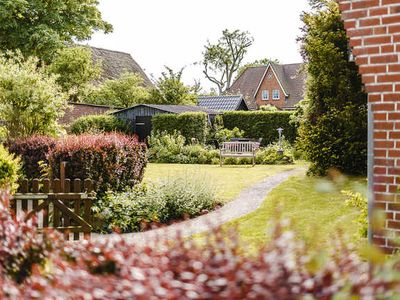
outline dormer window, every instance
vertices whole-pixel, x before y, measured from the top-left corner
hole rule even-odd
[[[273,90],[272,95],[273,100],[279,100],[280,98],[280,91],[278,90]]]
[[[269,100],[269,91],[267,90],[262,90],[262,100]]]

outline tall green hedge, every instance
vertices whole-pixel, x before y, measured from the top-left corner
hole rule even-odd
[[[174,133],[174,131],[180,132],[186,139],[189,143],[193,139],[195,139],[201,143],[205,143],[207,131],[208,122],[208,118],[206,113],[200,112],[189,112],[191,113],[175,114],[161,114],[155,115],[152,119],[152,130],[155,132],[163,132]]]
[[[70,132],[77,135],[87,133],[97,133],[114,132],[131,133],[131,129],[129,125],[124,121],[119,119],[112,115],[87,115],[76,119],[72,124],[70,128]]]
[[[281,127],[284,129],[283,134],[288,141],[292,143],[296,140],[297,130],[295,125],[291,124],[290,120],[291,112],[279,112],[257,111],[238,111],[236,112],[227,112],[223,114],[223,119],[224,127],[228,129],[232,129],[236,127],[244,131],[244,137],[249,138],[255,138],[257,139],[262,138],[262,144],[267,145],[278,140],[279,135],[277,129]]]

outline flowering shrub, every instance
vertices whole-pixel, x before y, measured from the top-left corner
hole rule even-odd
[[[40,162],[47,163],[47,156],[50,150],[54,148],[56,144],[56,139],[46,136],[34,136],[30,137],[8,141],[6,145],[10,152],[16,155],[21,157],[22,163],[22,170],[24,174],[27,178],[39,178],[41,174]]]
[[[145,144],[139,143],[136,138],[116,133],[103,134],[91,135],[87,134],[78,136],[69,136],[58,141],[55,147],[50,152],[48,158],[50,166],[55,175],[59,173],[60,162],[67,161],[66,178],[77,178],[84,179],[89,178],[95,180],[95,191],[100,195],[109,190],[116,191],[123,191],[126,187],[131,187],[142,180],[145,167],[147,163],[147,149]]]
[[[57,234],[43,236],[45,240],[41,241],[32,224],[12,219],[7,209],[7,203],[2,196],[0,207],[0,299],[234,299],[397,299],[400,295],[400,282],[399,259],[395,257],[385,262],[379,253],[369,257],[370,263],[361,260],[359,256],[338,239],[335,248],[329,255],[321,253],[313,254],[298,241],[292,232],[285,230],[284,223],[278,223],[272,232],[271,241],[257,254],[251,257],[244,255],[234,235],[228,235],[220,230],[212,231],[203,245],[179,236],[169,242],[161,240],[142,246],[137,245],[135,240],[128,241],[120,236],[99,241],[84,241],[72,243],[63,242]],[[44,247],[51,241],[52,247]],[[46,260],[45,267],[39,267]]]
[[[103,221],[103,228],[99,228],[100,230],[111,231],[118,230],[122,232],[132,232],[146,229],[154,223],[166,223],[181,220],[187,217],[194,217],[214,209],[218,204],[214,187],[206,180],[194,174],[187,176],[154,183],[147,183],[139,185],[128,191],[120,193],[110,193],[103,199],[96,204],[97,217]]]

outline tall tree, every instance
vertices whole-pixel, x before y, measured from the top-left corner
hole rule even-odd
[[[239,68],[249,47],[253,44],[254,39],[249,32],[243,32],[239,30],[230,31],[226,29],[223,32],[221,37],[216,44],[212,44],[208,41],[203,54],[203,64],[204,70],[203,72],[207,79],[216,85],[220,94],[227,90],[231,85],[235,75]]]
[[[239,68],[237,73],[237,77],[241,75],[245,70],[251,67],[265,66],[269,64],[271,62],[278,64],[279,64],[279,60],[277,59],[264,58],[262,59],[256,60],[252,62],[244,64],[244,65]]]
[[[95,63],[92,57],[92,53],[90,49],[86,47],[67,47],[58,51],[56,56],[52,63],[48,67],[49,73],[58,75],[57,83],[62,87],[64,91],[70,95],[70,101],[78,101],[83,92],[88,84],[99,77],[101,72],[101,67],[100,63]]]
[[[101,30],[107,33],[112,31],[112,26],[108,23],[102,20],[101,14],[97,7],[98,5],[98,0],[6,0],[0,0],[0,49],[5,50],[14,50],[19,49],[25,57],[30,56],[36,56],[43,60],[48,61],[52,60],[57,50],[63,47],[67,43],[71,43],[75,41],[81,41],[89,39],[95,31]]]
[[[56,121],[63,115],[63,111],[67,106],[67,96],[56,82],[56,76],[50,75],[42,68],[37,68],[39,61],[35,58],[29,58],[24,60],[21,54],[14,55],[8,54],[6,55],[13,58],[6,58],[0,55],[0,119],[4,121],[8,136],[9,138],[24,137],[36,134],[45,135],[50,134],[54,135],[60,132],[60,128]]]
[[[349,60],[350,50],[343,23],[341,19],[338,4],[333,0],[311,0],[311,4],[315,6],[313,11],[303,14],[302,19],[304,23],[303,34],[300,40],[302,44],[302,55],[307,64],[308,77],[303,119],[300,121],[299,142],[307,157],[312,163],[309,172],[318,175],[324,175],[331,167],[346,173],[357,174],[366,174],[367,161],[367,96],[363,91],[362,81],[355,63]]]
[[[149,90],[143,86],[143,78],[134,73],[123,73],[120,78],[106,81],[99,87],[89,91],[89,95],[85,98],[85,102],[103,105],[125,108],[138,104],[148,102],[149,96]]]
[[[155,104],[174,104],[191,105],[195,104],[197,99],[197,95],[201,89],[199,83],[197,83],[193,86],[189,86],[185,85],[182,81],[183,67],[180,71],[176,72],[172,69],[166,66],[165,67],[166,71],[162,72],[162,76],[156,81],[156,87],[151,90],[151,94],[150,101]]]

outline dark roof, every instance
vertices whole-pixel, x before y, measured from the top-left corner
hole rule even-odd
[[[219,114],[219,112],[214,110],[202,107],[197,106],[183,105],[168,105],[148,104],[140,104],[124,109],[113,113],[116,114],[128,110],[133,109],[140,106],[144,106],[152,108],[170,113],[178,114],[188,112],[204,112],[210,115],[215,115]]]
[[[259,86],[264,77],[269,66],[271,66],[279,80],[285,92],[289,95],[288,103],[284,106],[288,108],[292,107],[304,98],[306,74],[303,68],[304,64],[300,63],[292,64],[280,64],[272,63],[267,66],[251,67],[245,70],[234,82],[228,92],[235,93],[241,93],[247,99],[253,100]]]
[[[239,109],[243,103],[246,108],[248,106],[247,105],[242,95],[224,95],[220,96],[202,96],[198,97],[198,106],[207,108],[219,111],[232,111],[239,110]]]
[[[143,70],[139,65],[132,57],[129,53],[127,53],[93,47],[89,47],[91,48],[94,61],[100,61],[102,66],[102,71],[101,78],[96,83],[101,83],[109,79],[115,79],[119,78],[122,74],[126,72],[137,73],[143,78],[143,82],[145,86],[151,86],[153,85]]]

